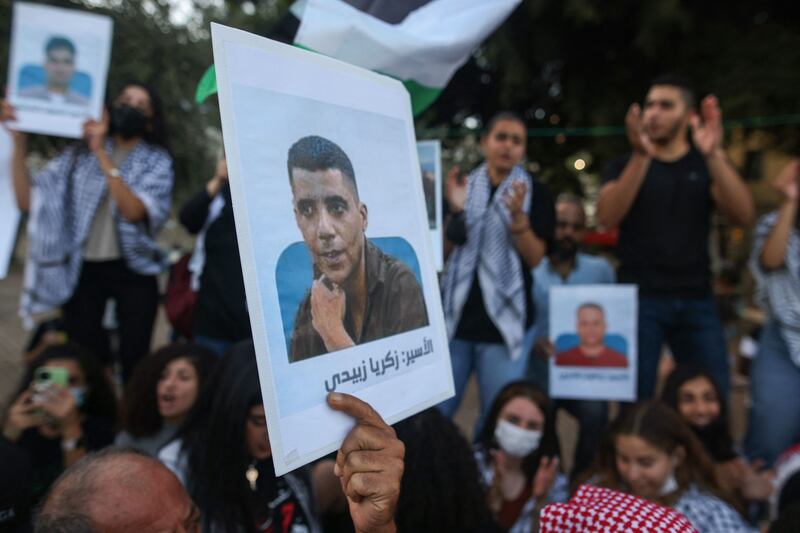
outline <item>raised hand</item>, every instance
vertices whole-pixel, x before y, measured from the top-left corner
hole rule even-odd
[[[8,413],[3,429],[3,434],[10,442],[15,442],[25,430],[41,425],[44,421],[44,417],[41,408],[32,401],[32,389],[25,389],[9,408]]]
[[[642,111],[640,105],[635,103],[629,107],[625,120],[626,128],[626,133],[633,152],[646,157],[653,157],[655,153],[655,148],[653,142],[644,130]]]
[[[800,159],[794,159],[788,163],[773,181],[773,186],[783,197],[784,201],[796,202],[800,196]]]
[[[322,339],[328,351],[333,351],[355,345],[347,333],[344,327],[344,319],[346,307],[346,296],[344,291],[336,284],[330,281],[324,275],[313,282],[311,292],[311,302],[312,325]]]
[[[692,137],[694,146],[705,156],[713,155],[715,151],[721,148],[723,135],[722,114],[717,98],[714,95],[710,95],[701,100],[699,116],[695,114],[690,119],[690,123],[692,130]]]
[[[89,119],[83,125],[83,137],[87,144],[90,150],[94,153],[104,150],[106,137],[107,137],[109,126],[109,116],[107,110],[104,110],[101,121],[97,121]]]
[[[357,533],[380,533],[397,531],[394,517],[399,497],[404,466],[405,447],[393,430],[370,405],[353,396],[339,393],[330,393],[327,399],[329,406],[354,418],[357,423],[344,440],[337,454],[334,472],[340,479],[342,489],[346,495],[351,518]]]
[[[449,205],[451,212],[458,213],[464,210],[466,202],[467,191],[466,178],[461,173],[459,166],[455,166],[448,172],[445,183],[445,197]]]
[[[527,184],[521,181],[515,181],[511,184],[511,188],[506,193],[504,199],[507,208],[512,217],[514,217],[522,213],[525,198],[527,191]]]
[[[551,490],[556,478],[558,474],[559,459],[555,457],[550,458],[546,457],[542,457],[532,484],[532,496],[537,499],[545,498]]]
[[[9,127],[8,123],[13,122],[17,120],[15,108],[6,100],[2,100],[0,103],[0,123],[3,127],[11,136],[15,144],[26,141],[27,137],[26,133],[18,131]]]

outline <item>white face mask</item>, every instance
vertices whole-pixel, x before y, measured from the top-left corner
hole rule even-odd
[[[495,429],[494,436],[500,447],[504,452],[511,456],[519,458],[525,457],[538,448],[541,440],[542,435],[542,431],[527,430],[519,427],[505,420],[499,419]]]
[[[86,395],[86,389],[83,387],[70,387],[69,390],[70,393],[73,397],[78,408],[82,407],[84,403]]]

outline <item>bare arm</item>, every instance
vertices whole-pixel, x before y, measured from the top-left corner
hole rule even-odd
[[[752,197],[746,185],[725,154],[721,147],[723,135],[722,115],[717,98],[711,94],[702,100],[700,110],[700,116],[694,115],[691,120],[692,134],[694,143],[704,156],[712,179],[712,196],[718,209],[736,223],[742,225],[751,225],[755,216],[755,211]]]
[[[14,109],[5,99],[0,104],[0,121],[12,137],[13,145],[11,164],[12,182],[16,200],[19,209],[24,212],[28,212],[30,207],[30,202],[31,184],[25,161],[27,153],[27,134],[10,129],[5,125],[9,121],[13,121],[16,119]]]
[[[800,160],[794,160],[782,171],[776,179],[774,185],[782,194],[784,199],[779,209],[778,217],[766,240],[760,255],[760,262],[764,269],[771,270],[781,268],[785,262],[786,247],[798,213],[798,201],[800,185],[797,184],[800,177]]]
[[[617,179],[604,185],[600,192],[597,208],[598,219],[608,230],[617,227],[627,215],[638,194],[653,157],[654,149],[652,142],[643,130],[642,117],[642,112],[639,104],[631,104],[625,118],[627,135],[630,144],[632,148],[632,156]]]

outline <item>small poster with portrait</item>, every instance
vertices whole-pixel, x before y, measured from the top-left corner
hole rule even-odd
[[[558,286],[550,288],[550,337],[555,353],[550,360],[549,373],[549,391],[552,398],[631,401],[636,401],[637,379],[637,316],[638,310],[637,289],[636,285],[577,285],[573,286]]]
[[[398,81],[315,53],[212,23],[212,36],[223,132],[241,262],[275,470],[278,476],[336,450],[354,422],[325,405],[328,392],[352,393],[373,406],[390,425],[453,396],[452,369],[435,271],[409,95]]]
[[[0,126],[0,279],[4,279],[7,274],[10,261],[15,245],[20,215],[13,189],[11,172],[12,142],[10,134]]]
[[[421,170],[423,188],[426,210],[428,217],[428,227],[433,249],[433,255],[437,272],[442,272],[444,262],[443,253],[442,214],[442,190],[441,142],[437,140],[427,140],[417,142],[417,147]]]
[[[21,131],[73,138],[81,137],[83,124],[87,119],[101,120],[112,40],[113,24],[109,17],[81,11],[15,1],[12,20],[12,33],[7,88],[9,101],[14,106],[17,120],[9,126]]]

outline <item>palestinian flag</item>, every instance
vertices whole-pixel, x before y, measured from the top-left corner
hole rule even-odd
[[[466,62],[473,50],[503,22],[522,0],[298,0],[290,10],[300,21],[294,40],[295,45],[402,80],[411,95],[414,114],[418,114],[436,100],[458,68]],[[201,101],[217,90],[213,66],[206,74],[198,87],[197,100]]]

